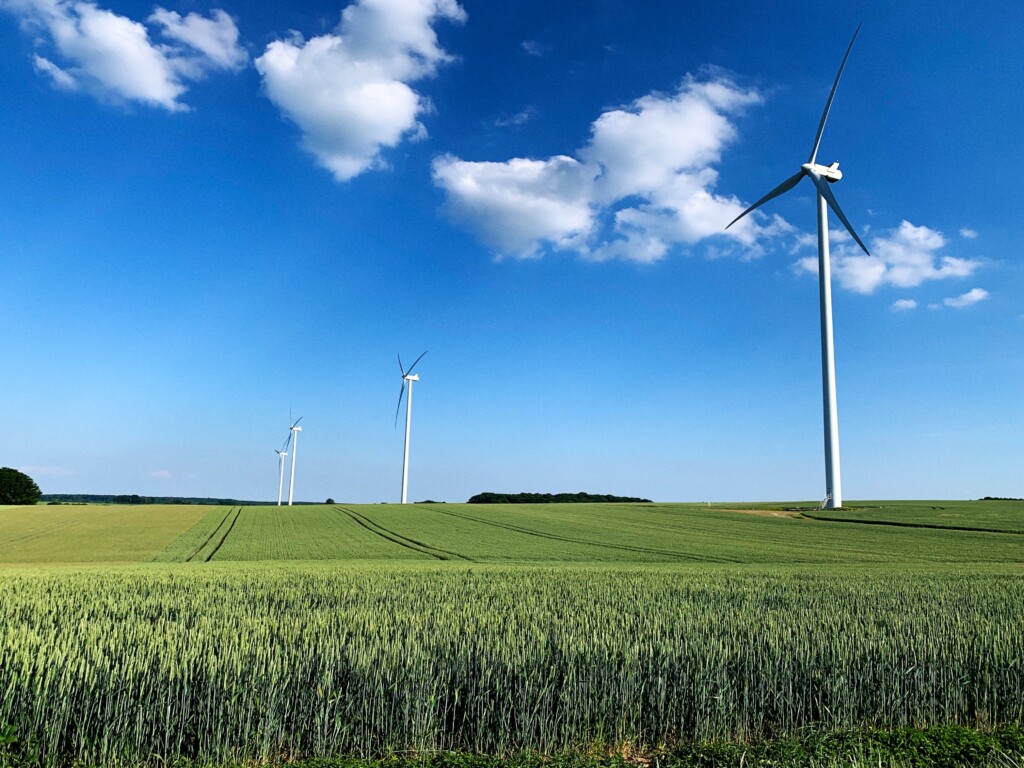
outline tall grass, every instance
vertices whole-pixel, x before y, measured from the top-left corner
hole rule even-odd
[[[420,566],[209,565],[0,574],[0,725],[12,725],[22,752],[43,763],[79,761],[107,765],[180,757],[209,760],[351,755],[371,756],[398,750],[454,749],[499,754],[527,748],[547,753],[593,741],[667,743],[690,738],[754,738],[795,733],[808,726],[831,728],[943,724],[984,725],[1024,721],[1024,574],[1008,565],[980,573],[883,569],[850,571],[726,566],[507,567],[444,564]]]

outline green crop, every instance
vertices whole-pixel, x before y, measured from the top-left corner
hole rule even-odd
[[[795,733],[809,727],[825,729],[941,724],[986,725],[1024,721],[1024,574],[1010,565],[968,569],[816,568],[731,566],[489,566],[441,562],[421,565],[209,564],[0,573],[0,722],[12,725],[26,754],[43,763],[78,761],[105,765],[181,757],[208,760],[383,754],[397,751],[450,749],[502,754],[526,748],[549,753],[592,742],[670,744],[686,739],[753,738]]]
[[[660,504],[472,505],[327,505],[292,507],[0,507],[0,652],[0,763],[132,765],[181,761],[262,763],[304,758],[414,754],[447,750],[495,755],[555,753],[604,745],[665,749],[724,740],[741,743],[861,729],[942,726],[985,727],[1024,724],[1024,540],[1020,502],[867,503],[813,520],[814,510]],[[70,566],[70,562],[119,562],[134,565]]]
[[[75,506],[0,508],[0,564],[165,561],[169,562],[316,560],[443,560],[506,563],[955,563],[1024,561],[1024,502],[935,502],[868,504],[836,512],[759,510],[675,504],[424,505],[332,505],[291,507]]]
[[[127,505],[40,505],[38,506],[0,507],[0,564],[63,563],[86,563],[144,561],[156,556],[182,534],[211,512],[209,507],[182,505],[131,506]]]

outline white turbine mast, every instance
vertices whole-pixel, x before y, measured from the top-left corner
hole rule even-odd
[[[398,360],[402,377],[400,395],[396,409],[395,420],[395,425],[397,429],[397,421],[403,397],[408,389],[406,416],[401,495],[401,504],[407,504],[407,491],[409,448],[411,417],[412,383],[419,380],[419,375],[411,372],[426,353],[425,350],[406,371],[398,354]]]
[[[279,492],[277,506],[280,507],[282,502],[284,465],[285,459],[288,455],[288,447],[291,440],[291,432],[279,452],[277,449],[275,452],[279,458]]]
[[[290,480],[288,506],[292,506],[293,502],[293,496],[295,473],[295,462],[297,450],[297,434],[303,430],[298,425],[302,419],[301,415],[290,427],[290,434],[289,438],[292,443],[291,459]]]
[[[843,58],[824,109],[808,161],[800,166],[800,170],[748,208],[729,224],[726,229],[740,219],[766,202],[785,193],[797,185],[805,177],[811,180],[817,191],[818,260],[822,366],[823,411],[826,485],[826,494],[823,506],[830,508],[842,507],[841,478],[834,356],[829,245],[827,211],[830,207],[867,256],[871,256],[869,251],[845,216],[829,186],[842,178],[838,161],[824,167],[816,162],[819,147],[826,122],[840,79],[860,28],[858,26]]]

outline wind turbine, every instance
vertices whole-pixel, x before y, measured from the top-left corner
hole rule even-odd
[[[426,353],[425,350],[406,371],[398,354],[398,360],[402,376],[402,383],[395,416],[395,427],[397,428],[398,415],[403,397],[406,391],[407,384],[408,390],[405,431],[401,500],[402,505],[407,503],[407,486],[411,413],[412,383],[419,380],[419,375],[411,372]]]
[[[293,495],[295,471],[295,459],[297,451],[297,434],[303,430],[298,425],[302,419],[301,415],[293,424],[290,428],[290,434],[289,438],[292,442],[292,449],[288,505],[292,507],[293,501]]]
[[[275,452],[279,457],[279,493],[277,507],[281,507],[283,488],[284,460],[288,455],[287,449],[291,440],[291,433],[289,435],[280,451],[275,450]]]
[[[808,161],[800,166],[800,170],[741,213],[725,229],[766,202],[787,192],[798,184],[805,177],[811,180],[817,191],[818,265],[822,363],[823,408],[826,486],[824,505],[828,508],[842,507],[841,479],[834,357],[830,267],[827,209],[831,208],[861,249],[870,257],[870,253],[845,216],[829,186],[842,178],[838,161],[826,167],[815,162],[826,122],[839,82],[860,27],[858,26],[843,58],[824,109]]]

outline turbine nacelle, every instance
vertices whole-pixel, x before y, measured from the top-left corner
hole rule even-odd
[[[402,400],[405,395],[407,383],[411,391],[411,383],[419,380],[419,375],[411,372],[426,353],[425,350],[413,363],[407,370],[402,363],[400,355],[398,355],[398,361],[402,378],[400,394],[395,414],[395,427],[397,428],[398,415],[401,406]]]
[[[816,174],[830,183],[834,183],[842,178],[843,174],[839,169],[839,162],[837,161],[828,166],[824,166],[816,163],[804,163],[801,167],[805,172]]]

